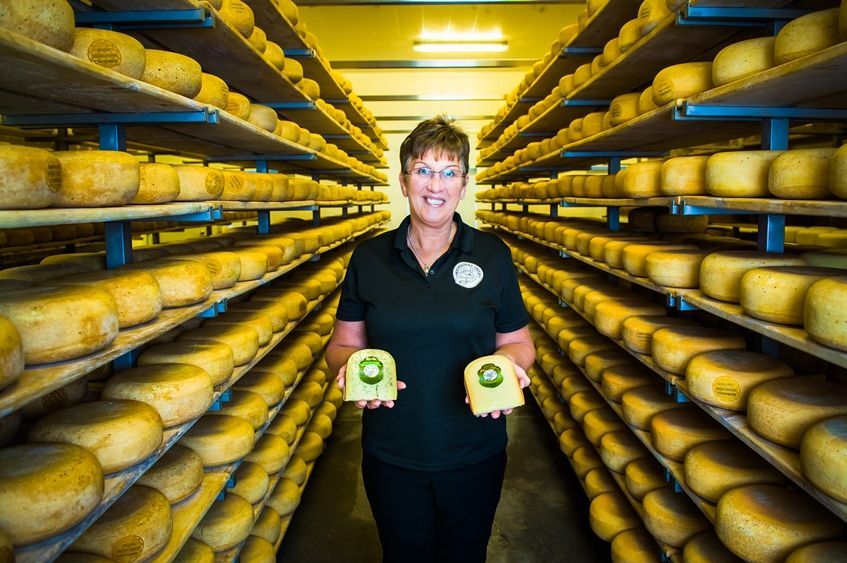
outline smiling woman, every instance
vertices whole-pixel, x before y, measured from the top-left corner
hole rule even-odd
[[[506,416],[512,409],[471,412],[465,390],[464,369],[474,359],[495,354],[523,388],[530,383],[526,373],[535,356],[527,326],[528,318],[521,299],[509,249],[497,237],[465,225],[455,210],[465,195],[468,179],[469,142],[466,134],[443,116],[421,122],[401,144],[399,182],[411,212],[397,229],[359,244],[352,256],[342,290],[334,333],[327,350],[327,360],[341,387],[345,386],[347,359],[362,348],[383,349],[395,359],[398,395],[396,400],[357,401],[358,407],[367,409],[363,417],[363,481],[379,532],[385,562],[484,561],[505,470]]]

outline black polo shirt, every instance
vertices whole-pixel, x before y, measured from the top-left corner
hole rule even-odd
[[[495,334],[512,332],[526,326],[528,319],[521,297],[509,249],[499,238],[464,224],[458,214],[453,215],[458,228],[450,249],[433,264],[427,276],[407,245],[408,216],[397,228],[360,244],[354,251],[343,284],[337,319],[345,321],[366,321],[367,347],[387,350],[396,360],[398,379],[407,384],[392,409],[365,410],[363,414],[363,450],[387,463],[418,470],[445,470],[479,462],[502,451],[507,441],[505,416],[498,419],[474,417],[464,399],[463,371],[468,362],[495,351]]]

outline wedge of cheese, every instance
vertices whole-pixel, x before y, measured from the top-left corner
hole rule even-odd
[[[386,351],[375,349],[363,349],[352,354],[348,360],[346,374],[346,382],[344,390],[344,401],[377,400],[397,400],[397,380],[396,367],[393,357]]]

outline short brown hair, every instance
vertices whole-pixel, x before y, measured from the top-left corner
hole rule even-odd
[[[439,115],[433,118],[421,122],[415,128],[404,140],[400,148],[400,160],[402,172],[407,172],[410,162],[431,150],[438,154],[445,154],[449,156],[459,158],[462,166],[462,172],[466,174],[469,170],[469,156],[470,148],[468,136],[453,120],[444,115]]]

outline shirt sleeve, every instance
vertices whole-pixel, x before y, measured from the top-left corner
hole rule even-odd
[[[355,249],[352,255],[343,281],[341,287],[341,295],[336,315],[338,320],[353,322],[365,320],[365,303],[359,292],[358,265],[358,253]]]
[[[511,254],[508,248],[502,242],[499,249],[501,274],[500,303],[495,315],[495,328],[498,333],[509,333],[520,329],[528,324],[529,318],[524,305],[517,279],[517,272],[511,258]]]

